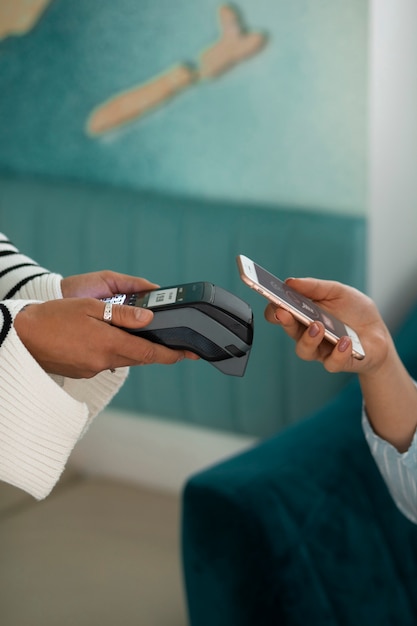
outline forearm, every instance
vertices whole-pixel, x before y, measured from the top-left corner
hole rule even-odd
[[[417,388],[400,359],[392,343],[384,364],[374,372],[359,375],[367,416],[374,431],[378,436],[390,443],[400,452],[404,452],[409,448],[417,427]]]

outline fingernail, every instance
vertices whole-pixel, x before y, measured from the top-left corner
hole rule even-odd
[[[309,334],[311,337],[315,337],[319,334],[320,330],[320,328],[317,323],[313,323],[310,327],[309,330]]]
[[[347,337],[342,337],[338,344],[338,350],[341,352],[345,352],[350,346],[350,339]]]
[[[149,320],[149,322],[152,318],[152,312],[144,308],[140,307],[135,307],[134,309],[134,313],[137,320],[141,321],[145,321]]]

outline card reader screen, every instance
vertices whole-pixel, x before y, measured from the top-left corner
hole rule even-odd
[[[137,294],[118,294],[112,297],[103,299],[103,301],[115,304],[127,304],[145,308],[147,307],[151,308],[164,307],[171,305],[192,302],[198,302],[203,298],[205,291],[205,285],[209,286],[209,283],[197,282],[176,286],[156,289],[151,291],[141,292]]]
[[[134,301],[129,303],[141,307],[146,308],[148,307],[154,309],[160,307],[166,307],[172,305],[177,305],[183,303],[196,302],[202,299],[204,293],[205,283],[199,282],[197,283],[191,283],[182,285],[165,287],[147,292],[143,292],[138,294],[134,294]]]
[[[166,305],[176,303],[179,289],[176,287],[173,288],[163,289],[153,291],[149,294],[149,298],[146,306],[150,307],[154,307]],[[179,297],[178,300],[182,300]]]

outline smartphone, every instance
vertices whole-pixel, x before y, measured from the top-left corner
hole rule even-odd
[[[241,278],[250,287],[265,297],[271,302],[290,312],[297,320],[307,326],[311,325],[315,321],[320,321],[325,327],[325,338],[335,345],[342,336],[348,336],[352,341],[352,355],[358,359],[362,359],[366,356],[358,336],[355,331],[328,312],[319,307],[314,301],[300,294],[278,278],[244,255],[238,255],[237,262]]]

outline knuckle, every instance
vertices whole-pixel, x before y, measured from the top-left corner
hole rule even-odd
[[[119,305],[113,305],[113,324],[123,327],[141,327],[134,315],[134,308],[126,305]]]
[[[156,349],[154,345],[150,342],[147,342],[146,346],[145,347],[142,351],[141,357],[141,361],[145,364],[151,364],[155,363],[156,359]]]
[[[97,375],[101,370],[95,371],[91,371],[90,369],[83,371],[82,378],[85,379],[91,379]]]
[[[297,343],[295,348],[295,352],[297,356],[301,359],[306,361],[310,361],[314,359],[314,357],[311,353],[311,350],[309,350],[302,344],[301,343]]]
[[[336,363],[331,359],[328,359],[324,364],[325,370],[332,374],[333,374],[337,373],[341,371],[341,367],[340,364]]]
[[[109,360],[106,353],[102,353],[98,354],[90,354],[89,359],[84,368],[86,372],[90,372],[90,376],[85,376],[90,378],[95,376],[96,374],[109,368]]]
[[[85,368],[87,374],[84,378],[89,378],[93,377],[97,374],[106,369],[104,365],[101,363],[96,362],[94,363],[90,363],[88,367]]]

